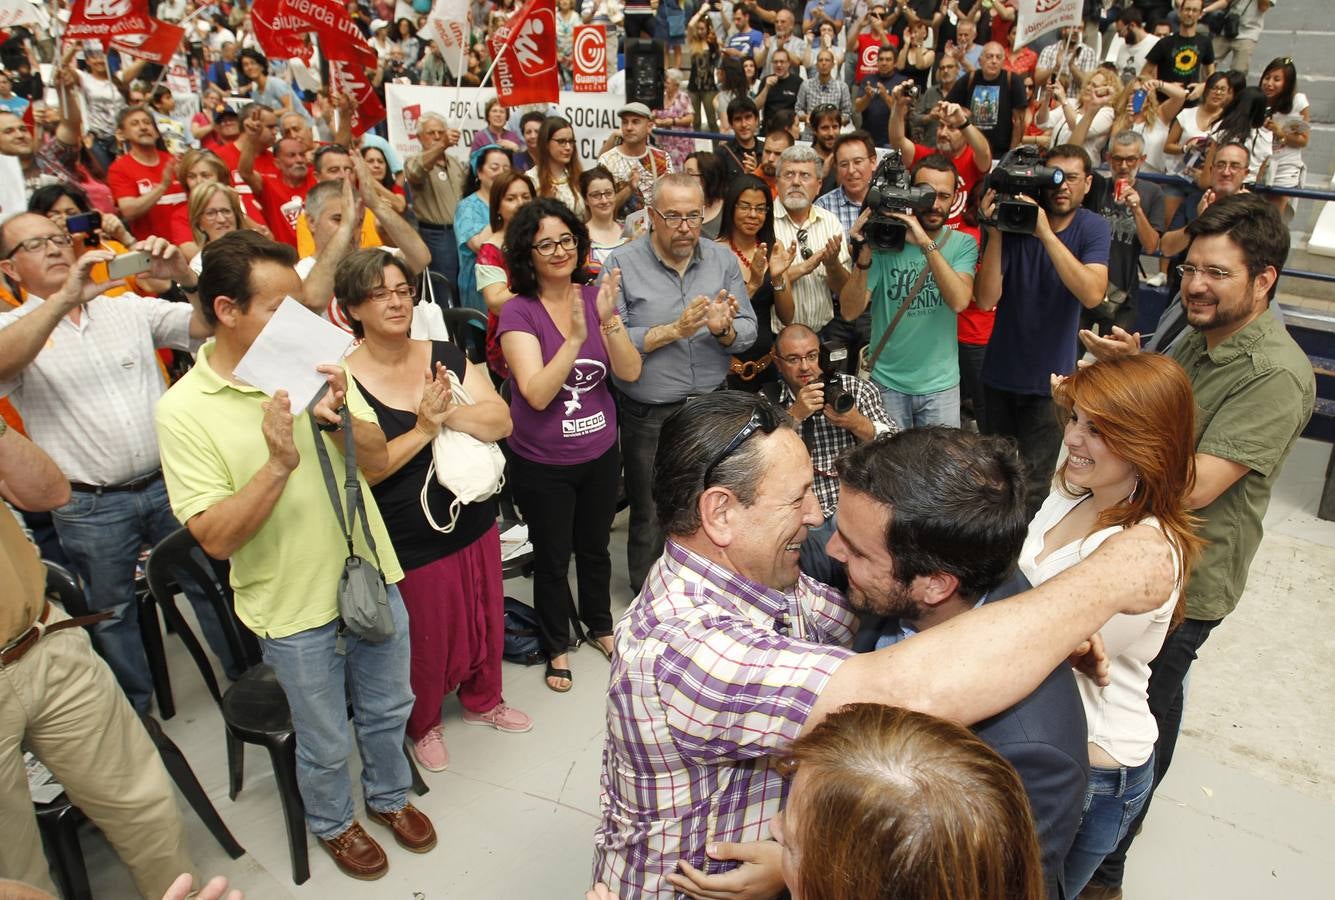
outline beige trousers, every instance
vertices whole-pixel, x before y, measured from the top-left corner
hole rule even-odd
[[[56,893],[50,878],[28,789],[21,745],[32,751],[59,779],[71,799],[105,834],[132,873],[139,890],[146,898],[159,899],[178,875],[195,870],[185,847],[184,830],[171,782],[152,742],[105,662],[95,654],[85,630],[75,627],[44,637],[18,663],[0,669],[0,821],[4,822],[4,836],[0,843],[0,875]],[[53,607],[49,620],[53,622],[68,617]]]

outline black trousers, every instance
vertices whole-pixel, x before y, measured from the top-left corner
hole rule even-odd
[[[985,384],[983,410],[978,426],[983,434],[1009,436],[1015,440],[1026,469],[1026,507],[1028,519],[1032,519],[1049,492],[1064,432],[1057,417],[1057,410],[1050,396],[1023,394],[1002,390]]]
[[[616,443],[594,461],[568,466],[551,465],[530,461],[512,452],[510,459],[510,480],[516,501],[528,526],[534,553],[533,600],[540,624],[542,647],[552,657],[568,650],[572,620],[581,621],[591,637],[611,634],[613,623],[610,608],[611,563],[608,543],[616,507],[620,457]],[[576,564],[578,609],[571,594],[568,576],[572,554]]]

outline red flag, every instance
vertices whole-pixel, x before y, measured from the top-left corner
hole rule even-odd
[[[151,19],[152,31],[146,39],[139,41],[133,39],[118,37],[112,39],[111,43],[119,52],[132,57],[147,59],[163,65],[169,64],[173,55],[177,52],[185,35],[185,29],[173,24]]]
[[[488,39],[494,60],[493,82],[500,100],[505,107],[557,101],[559,97],[559,80],[556,43],[555,0],[528,0],[516,13]]]
[[[313,48],[306,45],[298,35],[307,29],[304,23],[289,23],[285,29],[278,26],[285,6],[284,0],[255,0],[250,13],[252,28],[257,42],[266,55],[277,58],[299,58],[308,63],[313,55]]]
[[[385,119],[386,115],[385,109],[369,80],[360,66],[339,60],[331,60],[329,66],[331,86],[339,92],[352,98],[355,104],[355,108],[352,114],[351,131],[354,136],[359,136]]]
[[[343,6],[336,0],[278,0],[277,7],[278,14],[272,22],[273,28],[280,33],[286,31],[314,31],[319,39],[321,51],[327,60],[340,60],[371,68],[377,65],[377,56]]]
[[[573,87],[576,92],[605,92],[607,88],[607,46],[604,25],[579,25],[573,29]]]
[[[70,12],[70,18],[63,35],[64,41],[99,40],[106,46],[112,38],[147,38],[153,30],[146,0],[73,0]]]

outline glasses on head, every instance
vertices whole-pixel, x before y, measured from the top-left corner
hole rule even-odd
[[[670,228],[675,229],[680,227],[683,222],[692,228],[700,227],[704,219],[703,213],[695,212],[687,214],[669,213],[664,213],[655,207],[650,207],[662,220]]]
[[[779,420],[773,406],[766,401],[758,404],[747,422],[709,463],[705,469],[702,483],[704,487],[708,487],[715,469],[740,447],[745,441],[758,431],[770,434],[778,428]]]
[[[568,138],[552,138],[550,142],[563,146],[572,146],[575,144],[575,140],[572,136]]]
[[[590,191],[586,196],[586,200],[600,202],[612,199],[616,196],[614,190]]]
[[[820,358],[820,353],[818,349],[804,355],[788,355],[780,357],[783,362],[791,366],[796,366],[804,363],[813,365],[818,363]]]
[[[535,244],[533,248],[535,252],[544,257],[549,257],[554,255],[558,247],[563,251],[570,252],[575,250],[578,243],[576,238],[573,234],[567,233],[556,239],[546,239]]]
[[[800,252],[804,260],[809,260],[813,255],[813,251],[808,244],[809,234],[806,228],[797,230],[797,236]]]
[[[11,258],[20,251],[30,253],[37,252],[43,250],[48,242],[58,248],[66,248],[72,246],[73,239],[67,232],[29,238],[17,243],[5,258]]]
[[[1184,282],[1198,275],[1203,277],[1212,282],[1218,282],[1230,279],[1234,273],[1228,270],[1215,266],[1207,266],[1201,267],[1189,264],[1182,264],[1175,267],[1180,277]]]
[[[381,303],[387,303],[392,297],[411,302],[416,298],[416,290],[412,285],[403,284],[393,289],[382,287],[372,292],[368,297],[372,302]]]

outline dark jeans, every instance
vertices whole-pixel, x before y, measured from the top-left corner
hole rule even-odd
[[[1014,437],[1026,470],[1026,502],[1027,518],[1032,519],[1049,492],[1063,435],[1051,396],[1013,393],[984,384],[984,403],[979,425],[980,431],[985,434]]]
[[[592,637],[611,634],[613,623],[610,608],[611,561],[608,547],[612,521],[616,510],[619,452],[616,444],[593,461],[566,466],[538,463],[510,453],[510,483],[517,503],[525,518],[534,552],[534,606],[539,618],[543,650],[551,657],[567,652],[571,621],[576,611],[567,576],[572,552],[575,559],[578,591],[578,617]]]
[[[457,286],[459,271],[458,250],[453,226],[438,226],[420,222],[418,230],[431,255],[429,266],[431,270],[445,277],[451,284]],[[448,305],[448,298],[438,296],[436,301],[442,305]]]
[[[1181,724],[1184,705],[1184,682],[1192,663],[1211,632],[1222,620],[1200,620],[1188,618],[1168,636],[1158,655],[1150,664],[1151,674],[1148,685],[1148,705],[1158,727],[1158,738],[1154,748],[1155,775],[1151,794],[1116,849],[1105,857],[1090,882],[1102,886],[1120,886],[1123,879],[1127,854],[1149,810],[1153,794],[1167,772],[1172,760]]]
[[[627,563],[630,588],[635,593],[639,592],[650,568],[662,553],[665,541],[665,533],[659,523],[652,495],[653,467],[662,423],[683,404],[679,403],[656,405],[643,404],[622,395],[619,404],[619,419],[626,492],[629,503],[629,532],[627,542]]]
[[[975,421],[981,420],[983,402],[982,368],[986,352],[986,344],[970,344],[959,342],[957,346],[960,374],[961,404],[962,410],[971,414]]]

